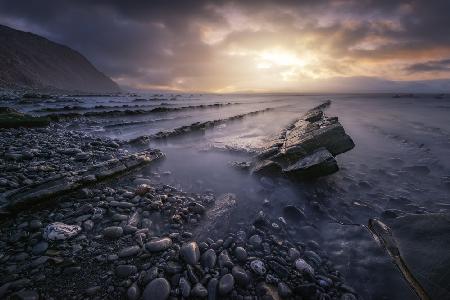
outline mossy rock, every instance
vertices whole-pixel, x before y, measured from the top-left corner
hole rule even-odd
[[[11,108],[5,107],[0,107],[0,128],[6,128],[29,127],[42,127],[46,126],[50,123],[50,119],[46,117],[34,117],[17,111]]]

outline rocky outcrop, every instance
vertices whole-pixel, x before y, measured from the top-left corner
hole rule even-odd
[[[52,42],[40,36],[30,33],[17,30],[4,26],[0,25],[0,89],[18,89],[48,91],[74,91],[86,93],[98,92],[105,93],[115,93],[120,91],[118,85],[105,75],[99,71],[82,55],[76,51],[66,46]]]
[[[355,146],[353,141],[349,135],[347,135],[343,127],[339,122],[337,117],[326,117],[323,110],[331,104],[330,100],[309,111],[298,120],[285,129],[279,137],[270,142],[268,146],[257,156],[251,167],[251,172],[258,175],[269,175],[280,174],[299,179],[309,179],[323,176],[331,174],[337,171],[338,167],[335,156],[350,150]]]
[[[46,117],[34,117],[17,111],[11,108],[4,107],[0,107],[0,128],[6,128],[29,127],[41,127],[46,126],[50,123],[50,119]]]
[[[37,204],[60,195],[73,191],[89,184],[92,184],[113,176],[116,176],[161,158],[165,155],[158,150],[146,150],[141,152],[124,157],[99,163],[84,171],[74,172],[68,175],[52,178],[46,181],[7,192],[3,194],[0,200],[0,210],[13,212],[32,205]]]

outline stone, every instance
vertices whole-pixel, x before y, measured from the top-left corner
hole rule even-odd
[[[87,220],[83,222],[83,229],[88,232],[92,231],[92,228],[93,230],[95,224],[94,223],[92,220]]]
[[[137,267],[133,265],[118,265],[116,268],[116,275],[119,277],[126,278],[137,273]]]
[[[262,242],[262,238],[258,235],[256,234],[252,236],[249,239],[249,243],[253,246],[260,246]]]
[[[150,252],[158,252],[166,250],[172,246],[172,241],[170,238],[166,237],[162,238],[157,238],[150,241],[145,244],[145,248]]]
[[[234,278],[232,274],[227,274],[223,276],[222,276],[219,281],[218,288],[219,294],[223,296],[228,294],[233,290],[234,284]]]
[[[238,266],[234,266],[232,269],[232,274],[234,278],[238,285],[245,287],[250,283],[250,279],[249,276],[246,271],[242,267]]]
[[[214,250],[213,249],[209,249],[203,253],[201,257],[201,265],[205,268],[212,268],[215,266],[217,258],[217,256]]]
[[[208,296],[208,300],[214,300],[218,298],[217,296],[218,290],[217,292],[218,286],[218,282],[217,278],[213,278],[209,280],[207,287]]]
[[[182,279],[181,277],[179,283],[181,294],[184,298],[188,298],[191,292],[191,286],[189,282],[186,278],[182,277]]]
[[[193,265],[197,264],[200,258],[200,251],[198,246],[196,242],[191,242],[183,244],[180,250],[180,255],[187,264]]]
[[[239,246],[235,248],[234,253],[235,256],[237,260],[241,262],[245,262],[247,259],[248,255],[246,250],[244,249],[246,248],[240,247]]]
[[[222,267],[232,268],[234,264],[233,263],[230,258],[227,250],[223,250],[219,255],[218,260],[219,266]]]
[[[251,268],[253,272],[260,276],[264,276],[267,271],[267,270],[264,264],[261,260],[252,260],[250,264],[250,268]]]
[[[304,274],[307,274],[311,276],[314,276],[314,270],[312,266],[310,265],[304,260],[300,258],[298,258],[295,262],[294,264],[297,270]]]
[[[42,228],[43,225],[41,221],[39,220],[32,220],[30,221],[28,226],[31,231],[36,231]]]
[[[306,220],[306,218],[305,214],[302,209],[299,208],[293,205],[288,205],[283,208],[283,215],[286,220],[294,222],[297,222]]]
[[[30,290],[23,290],[18,292],[17,292],[12,295],[11,299],[26,300],[39,300],[39,295],[36,291]]]
[[[123,228],[119,226],[110,226],[112,227],[108,227],[103,230],[103,236],[108,239],[116,239],[120,238],[123,234]]]
[[[289,298],[291,295],[292,294],[292,290],[284,283],[280,281],[278,284],[278,293],[280,297],[285,298]]]
[[[118,256],[121,258],[123,258],[137,255],[140,251],[141,250],[139,246],[128,246],[130,247],[123,248],[123,249],[119,251]]]
[[[273,161],[269,160],[262,160],[264,161],[257,162],[251,169],[251,173],[256,175],[263,176],[272,176],[280,174],[282,170],[282,167],[277,163]]]
[[[332,174],[339,170],[337,162],[331,153],[327,149],[323,148],[319,148],[312,153],[306,156],[301,158],[295,163],[283,169],[283,173],[290,177],[298,179],[312,179]]]
[[[48,224],[43,233],[43,238],[47,240],[63,240],[68,239],[76,235],[81,231],[81,227],[76,225],[70,225],[59,222]]]
[[[169,298],[171,288],[169,282],[164,278],[157,278],[148,283],[144,290],[142,298],[144,300],[165,300]]]
[[[48,248],[49,244],[48,243],[44,241],[41,241],[39,242],[33,246],[32,250],[32,254],[35,255],[40,255],[45,253]]]
[[[208,291],[207,290],[201,283],[197,283],[194,287],[191,292],[191,296],[195,297],[202,298],[206,297],[208,295]]]
[[[135,283],[134,283],[128,288],[127,293],[127,300],[137,300],[140,298],[141,292],[139,286]]]

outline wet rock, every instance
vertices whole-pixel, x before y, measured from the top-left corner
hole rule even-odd
[[[208,296],[208,300],[214,300],[218,298],[217,296],[218,282],[217,278],[211,278],[213,279],[209,280],[207,287]]]
[[[203,298],[207,296],[208,295],[208,291],[207,290],[201,283],[197,283],[194,287],[191,292],[191,296],[196,297]]]
[[[120,238],[123,234],[123,228],[119,226],[110,226],[112,227],[108,227],[103,230],[103,236],[108,239],[116,239]]]
[[[116,267],[116,275],[119,277],[126,278],[137,273],[137,267],[133,265],[120,265]]]
[[[264,264],[261,260],[252,260],[250,264],[250,268],[251,268],[253,272],[260,276],[263,276],[267,271],[267,270]]]
[[[118,256],[121,258],[123,258],[137,255],[140,251],[141,250],[139,246],[129,246],[131,247],[127,247],[119,251]]]
[[[32,220],[30,221],[28,226],[31,231],[36,231],[42,228],[42,226],[43,226],[41,221],[39,220]]]
[[[165,300],[169,298],[170,292],[170,285],[168,281],[164,278],[157,278],[148,283],[144,290],[142,298],[144,300]]]
[[[245,262],[247,259],[248,255],[246,250],[244,249],[246,248],[240,247],[239,246],[235,248],[234,253],[235,256],[237,260],[241,262]]]
[[[214,250],[213,249],[209,249],[203,253],[201,257],[201,265],[206,268],[212,268],[215,266],[217,258],[217,256]]]
[[[179,283],[181,294],[184,298],[188,298],[191,292],[191,286],[189,282],[189,281],[182,277],[182,279],[181,277]]]
[[[93,296],[97,294],[101,289],[101,287],[99,286],[94,286],[87,288],[85,291],[85,292],[87,295],[92,297]]]
[[[232,269],[232,274],[238,285],[245,287],[250,283],[250,279],[246,271],[242,267],[238,266],[234,266]]]
[[[72,237],[76,235],[81,231],[81,227],[76,225],[69,225],[59,222],[54,222],[56,223],[49,224],[45,229],[43,235],[44,239],[49,240],[64,240]]]
[[[227,250],[223,250],[219,255],[218,260],[219,266],[222,267],[232,268],[233,266],[233,262],[232,262]]]
[[[25,290],[14,293],[11,298],[11,299],[26,300],[39,300],[39,295],[36,291],[28,290]]]
[[[171,247],[172,245],[172,241],[170,238],[166,237],[162,238],[157,238],[150,241],[145,244],[145,248],[150,252],[158,252],[163,251]]]
[[[292,205],[288,205],[283,208],[283,215],[286,219],[287,220],[294,222],[298,222],[301,221],[306,220],[306,218],[305,213],[301,209],[297,207]]]
[[[200,258],[200,251],[198,246],[196,242],[191,242],[183,244],[180,250],[180,255],[187,264],[193,265],[197,264]]]
[[[314,276],[314,269],[304,260],[300,258],[298,258],[295,262],[295,266],[297,270],[305,274],[307,274],[311,276]]]
[[[289,298],[291,296],[292,292],[290,288],[284,283],[283,282],[279,282],[278,285],[278,294],[283,298]]]
[[[251,173],[256,175],[263,176],[273,176],[281,173],[282,169],[282,167],[277,163],[273,161],[269,160],[264,160],[256,163],[251,169]]]
[[[328,175],[337,172],[339,168],[338,167],[337,162],[330,152],[324,148],[319,148],[312,153],[300,159],[295,163],[283,169],[283,173],[293,178],[304,179],[310,179]]]
[[[220,278],[218,288],[219,294],[223,296],[229,294],[232,290],[234,286],[234,278],[232,274],[226,274]]]
[[[49,244],[48,243],[44,241],[40,241],[40,242],[33,246],[32,250],[32,254],[35,255],[40,255],[45,253],[48,248]]]
[[[140,298],[141,292],[139,286],[135,283],[134,283],[128,288],[127,293],[127,300],[137,300]]]

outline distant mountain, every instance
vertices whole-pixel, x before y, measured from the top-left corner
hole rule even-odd
[[[114,93],[120,91],[118,85],[108,77],[95,68],[85,57],[76,51],[66,46],[51,41],[38,35],[13,29],[6,26],[0,25],[0,89],[32,89],[42,91],[63,91],[91,93]]]

